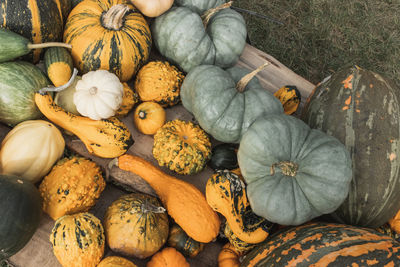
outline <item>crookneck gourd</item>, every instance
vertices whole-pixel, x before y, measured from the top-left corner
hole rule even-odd
[[[96,202],[106,185],[100,167],[94,162],[81,156],[74,156],[64,158],[58,161],[47,176],[42,181],[39,188],[43,201],[43,209],[49,216],[55,220],[64,215],[88,211]]]
[[[261,242],[267,238],[271,230],[273,223],[253,213],[246,195],[246,189],[244,183],[240,180],[239,176],[227,170],[218,171],[209,178],[206,185],[206,198],[209,205],[216,211],[222,214],[226,218],[227,222],[235,235],[244,242],[253,244]]]
[[[189,257],[193,257],[197,256],[199,252],[201,252],[204,248],[204,243],[199,242],[195,240],[188,236],[178,224],[174,223],[170,228],[167,243],[168,246],[173,247],[183,254],[184,255]]]
[[[151,61],[141,68],[135,78],[135,88],[139,96],[142,101],[153,101],[158,103],[164,107],[176,105],[180,100],[180,88],[184,79],[184,74],[175,67],[166,61]]]
[[[121,155],[126,152],[133,142],[130,132],[124,123],[115,117],[101,120],[93,120],[86,117],[74,115],[71,113],[65,111],[54,103],[52,97],[48,94],[35,93],[35,102],[41,112],[50,120],[64,129],[73,133],[84,143],[89,153],[105,158],[113,158]]]
[[[201,128],[190,121],[185,121],[177,119],[164,124],[154,135],[154,141],[152,153],[157,160],[160,166],[165,166],[179,174],[194,174],[203,170],[207,162],[211,156],[211,143],[209,138],[205,132]]]
[[[66,22],[64,32],[64,41],[72,45],[72,55],[75,65],[82,74],[99,69],[107,70],[117,75],[122,82],[128,81],[139,69],[143,65],[147,62],[150,52],[152,40],[149,26],[141,13],[126,0],[119,0],[103,1],[92,0],[80,2],[71,12]]]
[[[282,104],[284,109],[285,114],[290,115],[294,113],[298,108],[300,104],[301,100],[301,96],[300,92],[297,88],[296,86],[292,86],[288,85],[289,86],[284,86],[282,87],[274,93],[274,96],[278,98]]]
[[[213,64],[225,68],[233,66],[238,60],[245,46],[247,33],[245,22],[242,15],[230,8],[228,4],[217,6],[221,2],[211,1],[203,1],[209,10],[200,10],[194,5],[186,5],[179,2],[176,5],[160,16],[155,19],[151,29],[155,45],[160,53],[170,61],[179,66],[183,71],[188,72],[198,65]]]
[[[224,228],[223,233],[228,240],[230,244],[234,247],[235,251],[236,251],[241,254],[244,254],[248,252],[256,246],[258,244],[252,244],[245,242],[236,236],[233,232],[228,223],[225,223],[225,227]]]
[[[190,112],[191,112],[204,130],[216,139],[225,143],[239,143],[241,137],[256,118],[263,114],[279,114],[283,113],[283,108],[281,102],[268,91],[262,87],[255,75],[263,68],[270,64],[268,62],[251,72],[243,68],[235,67],[225,70],[217,66],[207,65],[198,66],[188,73],[182,85],[180,94],[183,106]]]
[[[133,193],[122,196],[111,204],[107,209],[104,220],[104,224],[108,246],[114,251],[128,256],[132,256],[143,259],[152,255],[158,251],[163,246],[167,240],[169,231],[169,227],[168,216],[165,210],[156,198],[152,196],[140,193]]]
[[[101,260],[104,254],[105,242],[105,236],[103,227],[99,219],[94,216],[93,214],[85,212],[72,215],[66,215],[57,219],[50,235],[50,241],[52,245],[54,254],[63,267],[96,267]]]
[[[162,106],[155,102],[143,102],[136,107],[134,114],[134,123],[136,127],[141,133],[150,135],[154,135],[157,131],[159,129],[164,125],[166,118],[166,112]]]
[[[283,225],[296,225],[301,224],[321,215],[330,213],[337,209],[347,197],[352,175],[352,166],[349,153],[343,144],[337,139],[318,130],[312,129],[302,121],[292,116],[283,114],[259,117],[249,128],[242,138],[238,152],[238,160],[241,172],[246,182],[247,195],[253,212],[273,222]]]
[[[137,156],[125,154],[112,161],[113,164],[118,166],[120,169],[131,172],[143,178],[155,191],[169,214],[174,220],[190,237],[199,242],[206,243],[210,242],[216,238],[220,229],[220,221],[219,217],[208,204],[204,195],[198,188],[191,184],[175,177],[168,175],[149,162]]]

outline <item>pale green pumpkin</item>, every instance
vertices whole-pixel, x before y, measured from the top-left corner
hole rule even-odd
[[[254,213],[265,218],[270,221],[284,225],[299,225],[323,214],[327,214],[336,210],[347,197],[352,176],[352,168],[350,155],[343,144],[336,138],[328,135],[319,130],[312,129],[302,121],[292,116],[282,114],[259,117],[249,128],[242,138],[238,152],[238,162],[243,176],[247,185],[247,195]]]
[[[220,5],[225,3],[225,1],[223,0],[210,0],[206,1],[202,0],[174,0],[174,5],[183,7],[187,7],[189,8],[195,12],[201,15],[202,14],[206,11],[212,8],[214,8]]]
[[[262,87],[256,77],[252,78],[241,93],[237,87],[238,82],[251,71],[241,68],[235,67],[225,70],[219,67],[211,65],[203,65],[195,68],[187,75],[181,87],[181,98],[183,106],[194,115],[200,126],[208,133],[221,142],[230,143],[239,143],[241,137],[253,121],[262,114],[279,114],[283,113],[283,107],[279,100],[271,93]]]

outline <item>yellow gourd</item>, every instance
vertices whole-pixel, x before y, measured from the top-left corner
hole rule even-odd
[[[111,158],[119,156],[126,152],[133,142],[133,140],[129,131],[125,124],[115,117],[101,120],[93,120],[89,118],[81,116],[77,116],[71,113],[65,111],[54,103],[52,97],[48,94],[35,93],[35,102],[40,111],[51,121],[68,131],[76,135],[85,145],[89,153],[93,154],[99,157],[106,158]]]
[[[220,220],[218,216],[207,203],[206,199],[202,192],[193,185],[165,173],[146,160],[136,156],[125,154],[112,161],[112,164],[117,165],[121,170],[129,171],[142,177],[155,191],[169,214],[174,220],[187,234],[195,240],[201,242],[206,243],[210,242],[216,238],[219,232],[220,224]]]
[[[157,131],[160,128],[164,125],[166,118],[166,113],[162,106],[155,102],[144,102],[136,107],[134,114],[134,123],[136,127],[141,133],[149,135],[154,135]]]
[[[43,180],[39,186],[39,190],[43,200],[43,209],[51,218],[55,220],[67,214],[71,214],[88,211],[96,202],[106,185],[100,168],[96,163],[83,157],[73,156],[70,158],[64,158],[58,161],[47,176]]]
[[[175,248],[167,247],[155,254],[147,264],[146,267],[190,267],[189,263],[188,263],[183,255],[178,251]]]
[[[136,92],[134,92],[132,88],[125,82],[123,82],[123,97],[121,105],[119,109],[117,110],[115,115],[118,117],[123,117],[127,115],[133,107],[139,101],[139,97]]]

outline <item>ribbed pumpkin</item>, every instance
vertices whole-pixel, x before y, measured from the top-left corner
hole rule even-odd
[[[203,243],[196,241],[187,235],[183,230],[178,224],[174,223],[170,228],[167,243],[167,245],[176,249],[184,255],[189,257],[193,257],[197,256],[199,252],[201,252],[204,248],[204,243]]]
[[[353,176],[348,198],[335,212],[333,216],[338,222],[374,228],[381,226],[394,216],[400,208],[400,153],[400,109],[397,94],[400,90],[387,79],[377,73],[355,66],[341,69],[325,80],[316,87],[303,110],[302,118],[310,127],[319,129],[339,139],[350,153],[353,166]]]
[[[196,7],[192,0],[192,5],[187,5],[187,7],[180,7],[178,1],[174,7],[155,19],[151,29],[153,36],[155,45],[160,53],[170,61],[179,66],[183,71],[188,72],[198,65],[213,64],[225,68],[233,66],[237,61],[243,50],[246,42],[247,31],[245,22],[241,14],[229,8],[218,10],[209,18],[200,10]],[[208,8],[216,8],[216,1],[203,1]],[[204,19],[200,16],[205,15]]]
[[[105,258],[95,267],[137,267],[135,264],[128,260],[122,257],[116,256],[109,256]]]
[[[240,67],[235,67],[225,70],[217,66],[207,65],[198,66],[188,73],[181,87],[181,98],[183,106],[190,112],[191,112],[204,130],[216,139],[225,143],[239,143],[240,139],[243,134],[254,121],[258,117],[262,114],[279,114],[283,113],[283,108],[281,102],[268,91],[262,87],[257,78],[253,76],[263,67],[267,66],[267,63],[252,72]]]
[[[90,71],[101,69],[107,70],[117,75],[121,81],[128,81],[148,59],[152,42],[150,30],[148,25],[141,13],[125,0],[112,0],[106,1],[88,0],[80,3],[72,10],[67,20],[64,32],[64,42],[71,44],[72,48],[71,52],[75,65],[82,73],[86,73]]]
[[[189,263],[188,263],[183,255],[178,251],[174,248],[170,247],[165,247],[165,248],[155,254],[147,264],[146,267],[190,267]]]
[[[122,196],[111,204],[108,208],[104,220],[104,225],[106,232],[108,246],[114,251],[128,256],[132,256],[143,259],[154,254],[164,245],[168,238],[169,226],[167,213],[156,198],[152,196],[140,193],[133,193]]]
[[[400,266],[400,243],[388,236],[382,234],[372,229],[362,228],[346,225],[339,224],[311,223],[286,230],[281,233],[276,234],[247,254],[241,264],[242,267],[259,266],[296,266],[300,267],[313,266]]]
[[[47,0],[2,0],[0,7],[0,26],[8,29],[25,37],[35,44],[54,41],[61,41],[63,32],[63,13],[67,13],[68,6],[65,5],[64,0],[55,0],[51,1]],[[26,59],[35,63],[39,61],[41,53],[40,49],[33,51],[33,54],[28,55]]]
[[[136,107],[134,114],[134,124],[139,131],[144,134],[153,135],[164,125],[166,118],[166,113],[162,106],[155,102],[143,102]]]
[[[24,180],[17,176],[11,175],[0,175],[0,213],[2,218],[0,221],[0,263],[18,252],[28,243],[39,226],[41,215],[41,201],[39,192],[33,184],[28,181]]]
[[[105,240],[104,230],[100,220],[90,213],[78,213],[73,215],[66,215],[58,219],[55,223],[50,236],[50,241],[52,245],[54,254],[57,258],[60,264],[65,267],[70,267],[74,266],[79,267],[95,267],[101,260],[104,254]]]
[[[190,121],[185,121],[177,119],[168,122],[161,127],[154,136],[154,142],[152,151],[153,155],[157,160],[160,166],[165,166],[179,174],[194,174],[200,172],[205,166],[211,155],[211,145],[210,140],[206,133],[201,128]]]
[[[174,66],[169,64],[167,61],[153,61],[148,63],[140,69],[135,79],[135,88],[139,96],[142,101],[153,101],[158,103],[164,107],[168,106],[172,106],[176,104],[180,101],[180,88],[184,79],[184,74]]]
[[[253,212],[273,222],[283,225],[299,225],[321,215],[333,212],[341,205],[346,198],[349,190],[352,173],[350,154],[339,140],[318,130],[312,129],[302,121],[292,116],[282,114],[259,117],[249,128],[242,138],[238,152],[238,160],[241,172],[246,182],[247,195]]]
[[[64,215],[88,211],[96,202],[106,185],[100,167],[94,162],[81,156],[71,156],[73,157],[60,159],[45,178],[44,178],[39,187],[40,192],[43,199],[43,209],[49,216],[55,220]]]

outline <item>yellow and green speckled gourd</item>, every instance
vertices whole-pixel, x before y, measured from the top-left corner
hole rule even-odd
[[[180,100],[180,88],[184,79],[184,74],[174,66],[169,64],[167,61],[153,61],[148,63],[140,69],[136,77],[135,84],[135,88],[139,96],[142,101],[150,101],[157,102],[164,107],[176,105]]]
[[[243,254],[247,253],[248,252],[255,247],[256,247],[257,244],[253,244],[247,243],[242,240],[235,235],[232,231],[229,225],[229,224],[226,223],[224,229],[224,233],[225,237],[229,240],[229,242],[238,253]]]
[[[104,220],[104,224],[108,246],[114,251],[128,256],[132,256],[143,259],[152,255],[158,251],[163,246],[167,240],[169,231],[169,227],[168,216],[166,211],[155,197],[141,193],[134,193],[121,196],[108,207]]]
[[[122,257],[116,256],[109,256],[105,258],[96,266],[99,267],[137,267],[136,265],[127,259]]]
[[[50,236],[50,241],[52,245],[54,254],[57,258],[60,264],[64,267],[95,267],[101,260],[104,254],[105,240],[104,229],[99,219],[92,214],[87,212],[85,213],[79,213],[72,215],[66,215],[58,219],[55,223]]]
[[[47,176],[43,180],[39,187],[39,190],[43,200],[43,209],[49,216],[55,220],[64,215],[88,211],[96,202],[106,185],[100,167],[94,162],[83,157],[75,156],[64,158],[58,161]]]
[[[157,160],[160,166],[165,166],[179,174],[194,174],[199,172],[203,169],[207,162],[211,157],[211,143],[209,137],[201,128],[190,121],[177,120],[167,122],[164,126],[160,128],[154,136],[154,141],[152,153]]]

